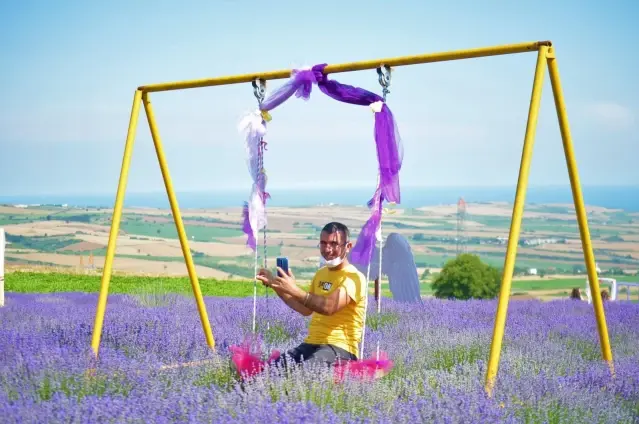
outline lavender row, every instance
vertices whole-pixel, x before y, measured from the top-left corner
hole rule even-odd
[[[373,383],[349,382],[336,385],[329,374],[320,370],[303,370],[282,376],[276,369],[249,384],[241,384],[230,368],[228,346],[242,342],[251,333],[252,299],[206,298],[206,304],[217,344],[215,352],[207,348],[194,300],[177,296],[143,297],[113,295],[109,297],[98,361],[94,360],[90,347],[96,296],[89,294],[10,294],[0,314],[0,414],[5,422],[383,422],[632,422],[639,413],[639,306],[627,303],[606,303],[606,313],[615,362],[615,379],[601,358],[592,306],[582,302],[565,300],[549,302],[511,301],[494,397],[486,398],[483,385],[496,305],[494,301],[458,301],[426,300],[423,305],[409,305],[385,301],[381,316],[370,314],[366,334],[366,356],[374,355],[377,345],[395,361],[393,373]],[[302,341],[308,322],[274,300],[258,300],[258,325],[265,353],[273,349],[285,350]],[[191,361],[207,361],[199,366],[164,368]]]

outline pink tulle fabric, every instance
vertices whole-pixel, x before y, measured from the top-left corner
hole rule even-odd
[[[334,368],[334,380],[337,382],[342,382],[346,377],[359,380],[373,380],[381,378],[388,374],[392,369],[394,364],[392,360],[388,359],[386,352],[380,352],[379,359],[372,358],[354,361],[341,361],[336,364]]]
[[[245,341],[243,344],[229,347],[232,354],[231,358],[238,372],[242,378],[250,378],[262,372],[266,366],[276,360],[280,357],[280,352],[274,349],[268,359],[264,360],[263,361],[261,349],[253,349],[250,341]]]
[[[350,361],[340,361],[334,365],[334,381],[338,383],[343,381],[347,378],[351,379],[371,381],[381,378],[388,374],[392,369],[394,364],[387,356],[386,352],[380,352],[379,359],[371,358],[362,360]],[[229,348],[232,353],[231,359],[240,375],[243,379],[251,378],[261,373],[267,366],[280,357],[280,352],[274,349],[267,360],[262,359],[262,352],[260,348],[254,348],[250,340],[246,340],[241,345],[231,346]]]

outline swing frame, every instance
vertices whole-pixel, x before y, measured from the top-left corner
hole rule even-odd
[[[551,41],[538,41],[441,52],[329,65],[324,70],[325,74],[349,72],[375,69],[381,67],[392,67],[532,52],[537,52],[537,58],[513,209],[499,297],[495,318],[489,358],[485,379],[485,389],[490,396],[495,383],[500,356],[513,274],[524,208],[545,70],[547,65],[549,74],[569,177],[591,293],[602,355],[614,376],[613,361],[605,315],[599,288],[599,284],[586,212],[560,78],[555,49]],[[96,310],[91,344],[94,354],[98,355],[113,263],[138,120],[140,105],[144,107],[187,268],[207,344],[211,349],[215,349],[215,342],[195,269],[177,199],[174,190],[150,98],[150,93],[244,83],[250,83],[256,80],[270,80],[285,79],[291,77],[291,69],[164,83],[140,86],[135,90],[126,139],[98,300]]]

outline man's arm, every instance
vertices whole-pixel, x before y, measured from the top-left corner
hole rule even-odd
[[[292,309],[304,316],[310,316],[314,311],[310,309],[297,300],[291,295],[274,290],[277,295],[281,298],[284,303]]]
[[[340,287],[328,296],[324,296],[308,293],[308,298],[306,302],[307,307],[312,310],[321,314],[330,316],[344,309],[350,302],[354,300],[349,297],[344,287]],[[306,295],[304,295],[305,299]]]
[[[344,287],[340,287],[328,296],[316,295],[312,293],[303,291],[302,289],[298,288],[292,296],[292,297],[304,307],[314,312],[324,315],[330,316],[340,311],[351,302],[354,301],[347,293],[347,291]]]
[[[296,300],[293,296],[280,288],[277,288],[277,286],[273,287],[273,281],[274,277],[268,270],[262,270],[259,272],[263,275],[258,275],[258,279],[264,282],[267,286],[271,287],[281,300],[290,308],[304,316],[312,315],[313,311],[306,307],[300,302]],[[311,292],[315,282],[315,278],[312,279],[311,286]],[[292,277],[292,271],[288,270],[291,277]],[[298,286],[294,283],[295,287]]]
[[[351,301],[355,301],[361,296],[362,286],[362,282],[358,277],[356,282],[353,278],[346,278],[342,286],[329,295],[326,296],[313,294],[312,290],[314,284],[311,285],[311,291],[307,292],[302,290],[296,283],[289,269],[289,275],[277,277],[273,281],[269,281],[270,286],[275,290],[285,303],[289,304],[287,301],[289,297],[295,303],[289,306],[303,314],[308,311],[315,312],[325,315],[332,315],[338,312],[348,305]],[[279,267],[279,272],[283,272]]]

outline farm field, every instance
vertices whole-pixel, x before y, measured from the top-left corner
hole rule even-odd
[[[605,306],[615,365],[615,378],[602,361],[591,304],[566,299],[549,302],[530,300],[511,303],[497,381],[492,397],[486,397],[483,387],[496,302],[425,299],[421,304],[403,304],[390,300],[383,302],[381,315],[368,314],[365,357],[373,356],[377,345],[395,362],[390,374],[371,383],[350,379],[338,384],[326,370],[302,369],[279,375],[276,369],[241,385],[230,366],[229,347],[240,343],[251,334],[252,298],[206,296],[205,301],[216,342],[215,351],[207,348],[193,300],[178,294],[150,293],[112,294],[109,299],[98,360],[94,359],[90,345],[97,296],[93,293],[9,293],[6,306],[0,310],[0,415],[6,423],[73,422],[208,422],[411,423],[415,422],[496,423],[633,423],[639,414],[639,307],[628,302],[607,302]],[[259,300],[257,308],[259,343],[265,354],[275,350],[283,351],[302,342],[308,321],[279,302]],[[113,286],[127,292],[125,279],[116,279]]]
[[[0,206],[0,224],[7,233],[8,248],[6,253],[8,270],[43,267],[82,270],[100,269],[104,263],[112,210],[96,208],[67,208],[50,206],[20,207]],[[525,213],[516,265],[517,274],[523,275],[532,268],[549,277],[584,275],[585,269],[574,211],[571,205],[528,205]],[[214,210],[188,209],[182,212],[190,247],[199,277],[228,280],[252,278],[254,255],[245,245],[245,238],[241,230],[241,208],[226,208]],[[169,210],[142,208],[127,208],[124,212],[116,249],[114,271],[132,274],[179,276],[187,273],[172,215]],[[266,248],[270,267],[278,254],[288,256],[298,278],[308,279],[317,268],[319,261],[317,243],[320,228],[329,220],[341,220],[351,228],[355,236],[369,215],[365,207],[333,206],[302,208],[269,208]],[[395,232],[404,235],[410,243],[420,276],[426,268],[435,272],[456,255],[456,204],[408,209],[397,208],[396,213],[385,218],[384,234]],[[596,260],[602,271],[622,275],[635,275],[639,269],[639,214],[599,207],[588,207],[588,217]],[[511,205],[503,203],[468,204],[465,227],[466,251],[479,255],[483,261],[498,267],[503,265],[510,220]],[[261,238],[259,255],[264,255]]]
[[[216,345],[214,350],[207,348],[172,220],[163,210],[127,210],[120,234],[98,359],[90,351],[93,323],[109,228],[110,210],[93,210],[54,212],[48,207],[39,212],[28,207],[21,215],[6,207],[1,210],[10,245],[7,252],[6,303],[0,310],[0,410],[4,422],[289,422],[346,423],[479,422],[514,423],[635,422],[639,412],[639,291],[631,293],[634,301],[605,302],[605,311],[614,358],[615,378],[602,360],[592,304],[567,299],[572,287],[585,287],[584,271],[574,268],[579,262],[578,241],[565,232],[566,242],[520,247],[519,271],[513,283],[496,389],[488,398],[483,387],[497,301],[449,301],[432,298],[431,283],[447,259],[455,257],[454,220],[445,207],[403,211],[388,220],[388,231],[400,231],[410,240],[421,278],[422,302],[406,305],[393,300],[386,280],[382,283],[381,315],[370,307],[366,323],[365,358],[375,354],[377,343],[395,364],[390,374],[371,383],[351,379],[337,384],[326,370],[302,369],[281,375],[276,370],[243,384],[231,368],[229,349],[252,335],[253,258],[237,225],[236,211],[185,211],[184,219]],[[318,230],[328,220],[339,219],[356,229],[366,220],[366,210],[355,208],[273,209],[267,245],[269,258],[281,254],[290,256],[298,274],[311,275],[316,268]],[[302,342],[309,320],[296,314],[260,285],[256,310],[258,343],[265,355],[276,349],[282,352]],[[507,233],[507,207],[492,204],[473,232],[489,234],[467,250],[499,265],[506,247],[498,239]],[[607,263],[600,247],[626,255],[625,263],[610,261],[619,280],[633,280],[634,242],[624,234],[607,241],[593,236],[599,267]],[[544,276],[524,275],[537,261],[547,272]],[[543,251],[551,255],[549,259],[529,256]]]

